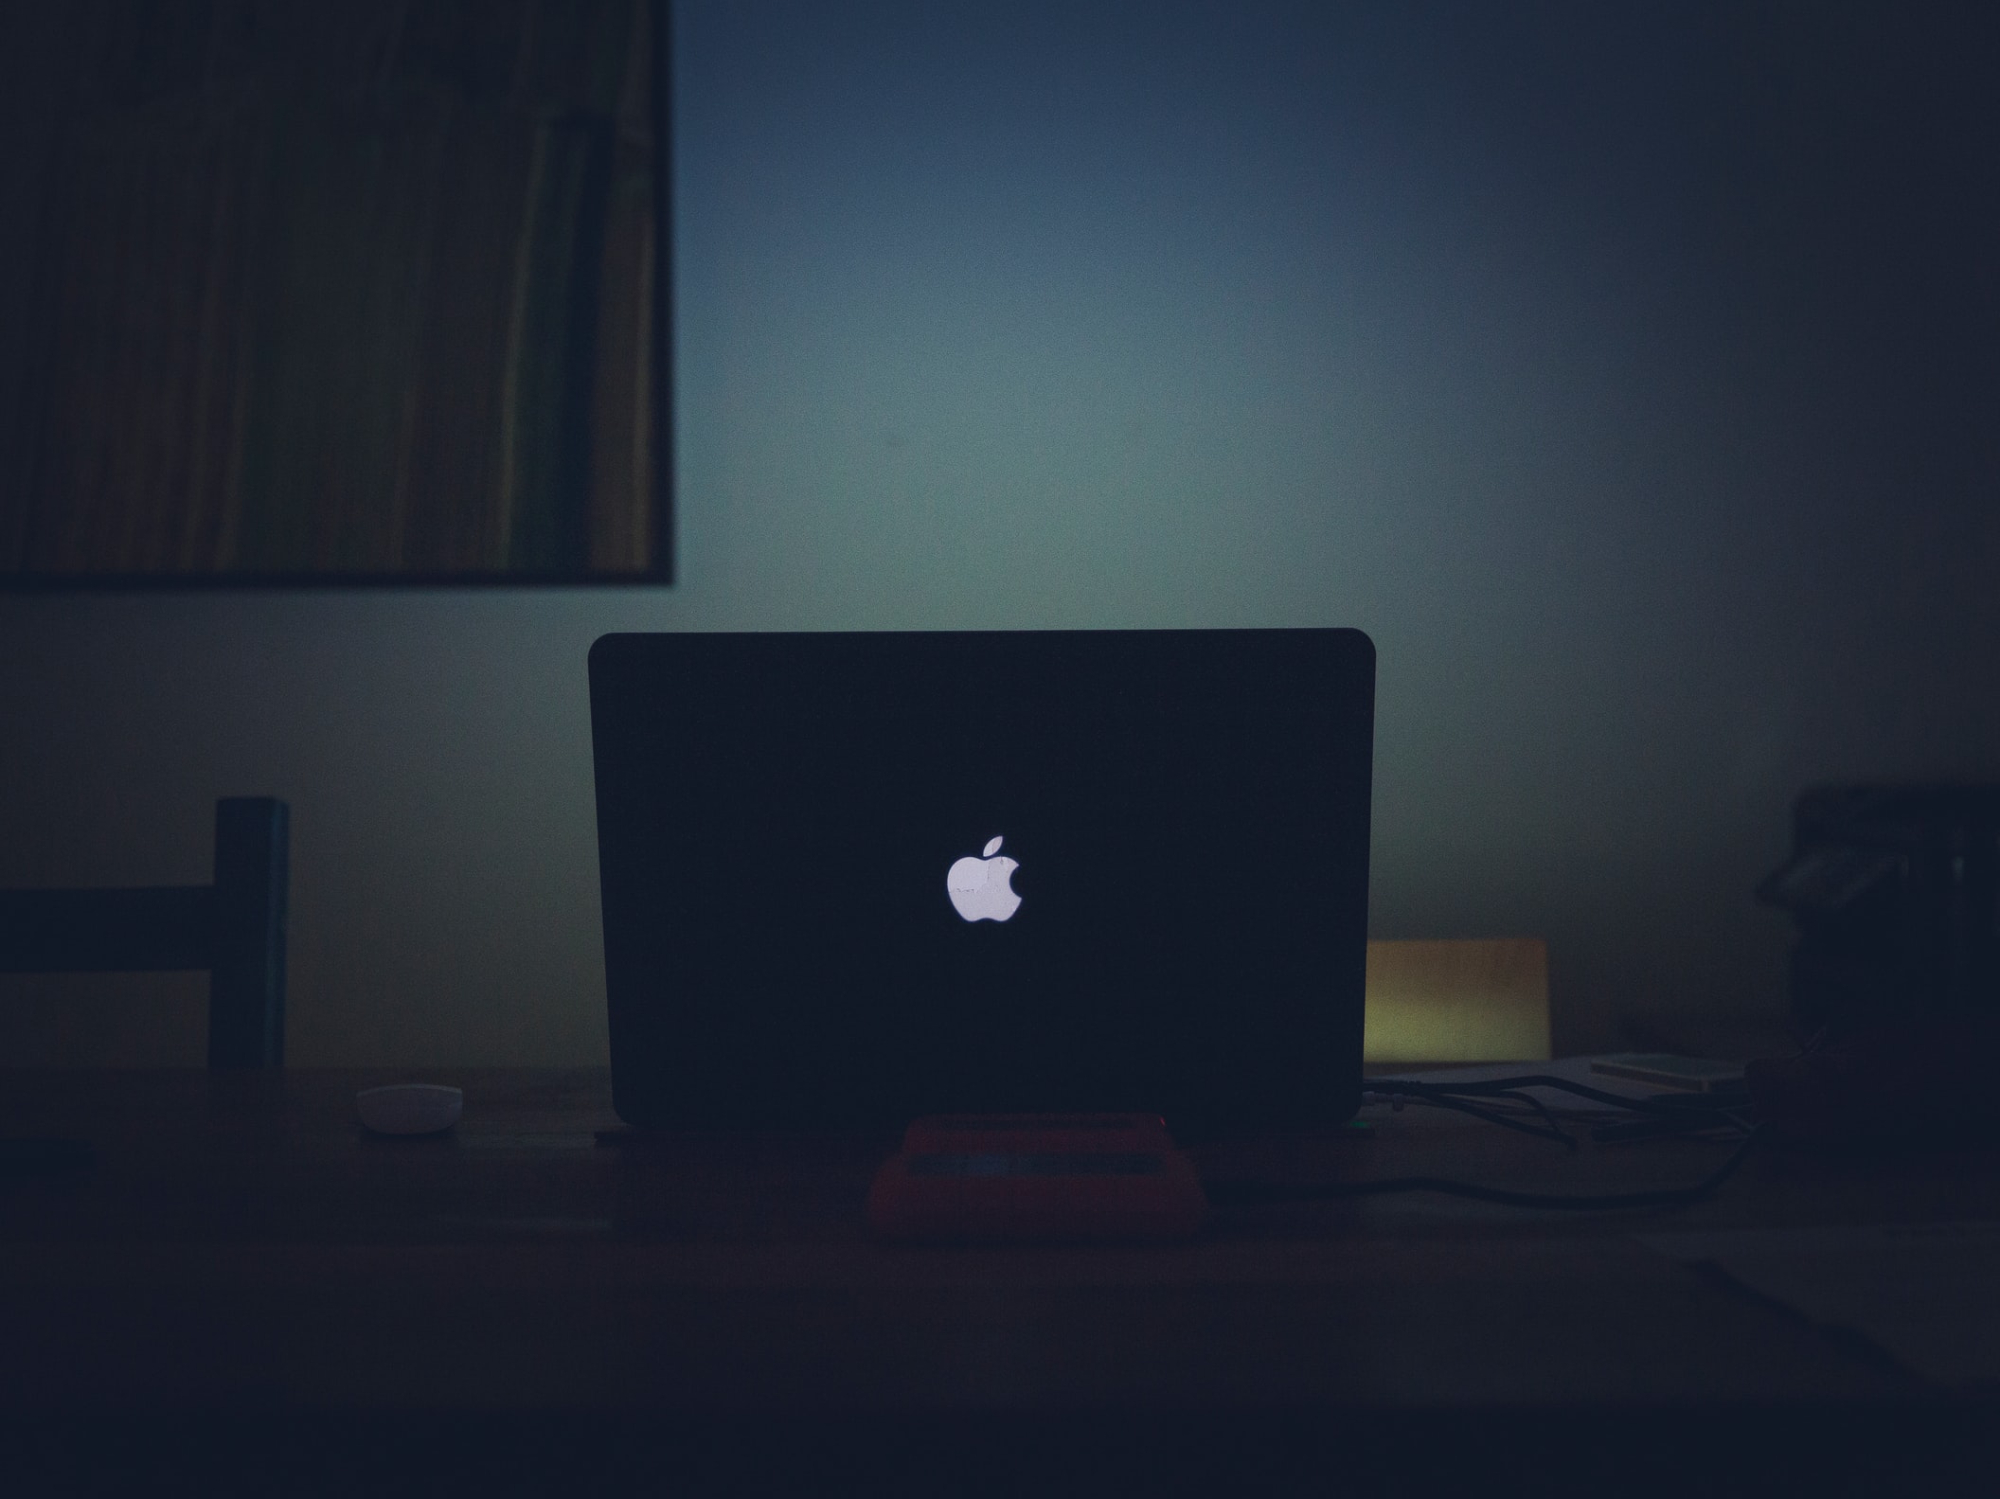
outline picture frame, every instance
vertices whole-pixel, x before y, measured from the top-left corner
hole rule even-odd
[[[32,286],[21,399],[0,415],[0,587],[15,589],[670,584],[673,580],[671,13],[666,0],[526,0],[517,6],[431,7],[333,0],[179,7],[113,0],[59,26],[27,278]]]

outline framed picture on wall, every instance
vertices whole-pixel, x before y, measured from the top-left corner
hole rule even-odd
[[[15,586],[470,583],[668,583],[673,575],[667,4],[662,0],[516,0],[488,5],[385,0],[225,0],[205,6],[107,0],[38,22],[53,105],[35,138],[33,231],[19,237],[29,295],[18,398],[0,413],[0,584]]]

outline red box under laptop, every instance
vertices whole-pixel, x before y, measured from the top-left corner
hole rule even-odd
[[[1201,1229],[1208,1205],[1192,1160],[1174,1146],[1161,1117],[1131,1114],[930,1115],[909,1125],[900,1152],[879,1169],[868,1196],[867,1217],[873,1231],[894,1241],[931,1243],[1101,1241],[1152,1241],[1188,1238]]]

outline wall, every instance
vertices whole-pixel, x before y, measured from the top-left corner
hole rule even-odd
[[[1704,1018],[1778,1012],[1786,929],[1748,891],[1783,852],[1790,796],[1819,779],[2000,775],[1996,218],[1991,29],[1972,8],[1472,6],[735,7],[683,4],[678,34],[680,585],[663,591],[0,597],[0,883],[200,880],[215,795],[271,791],[294,803],[292,1059],[309,1063],[594,1062],[604,1055],[584,652],[602,630],[1343,624],[1367,628],[1380,648],[1372,926],[1378,935],[1547,935],[1560,1050],[1677,1038]],[[0,1062],[199,1058],[199,980],[153,1010],[130,1002],[137,980],[10,980],[0,990]]]

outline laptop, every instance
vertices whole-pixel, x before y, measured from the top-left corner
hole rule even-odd
[[[682,1129],[893,1129],[924,1113],[1135,1110],[1162,1115],[1180,1139],[1330,1125],[1352,1116],[1360,1097],[1375,650],[1355,629],[616,635],[595,642],[589,664],[610,1038],[616,1111],[632,1125]]]

